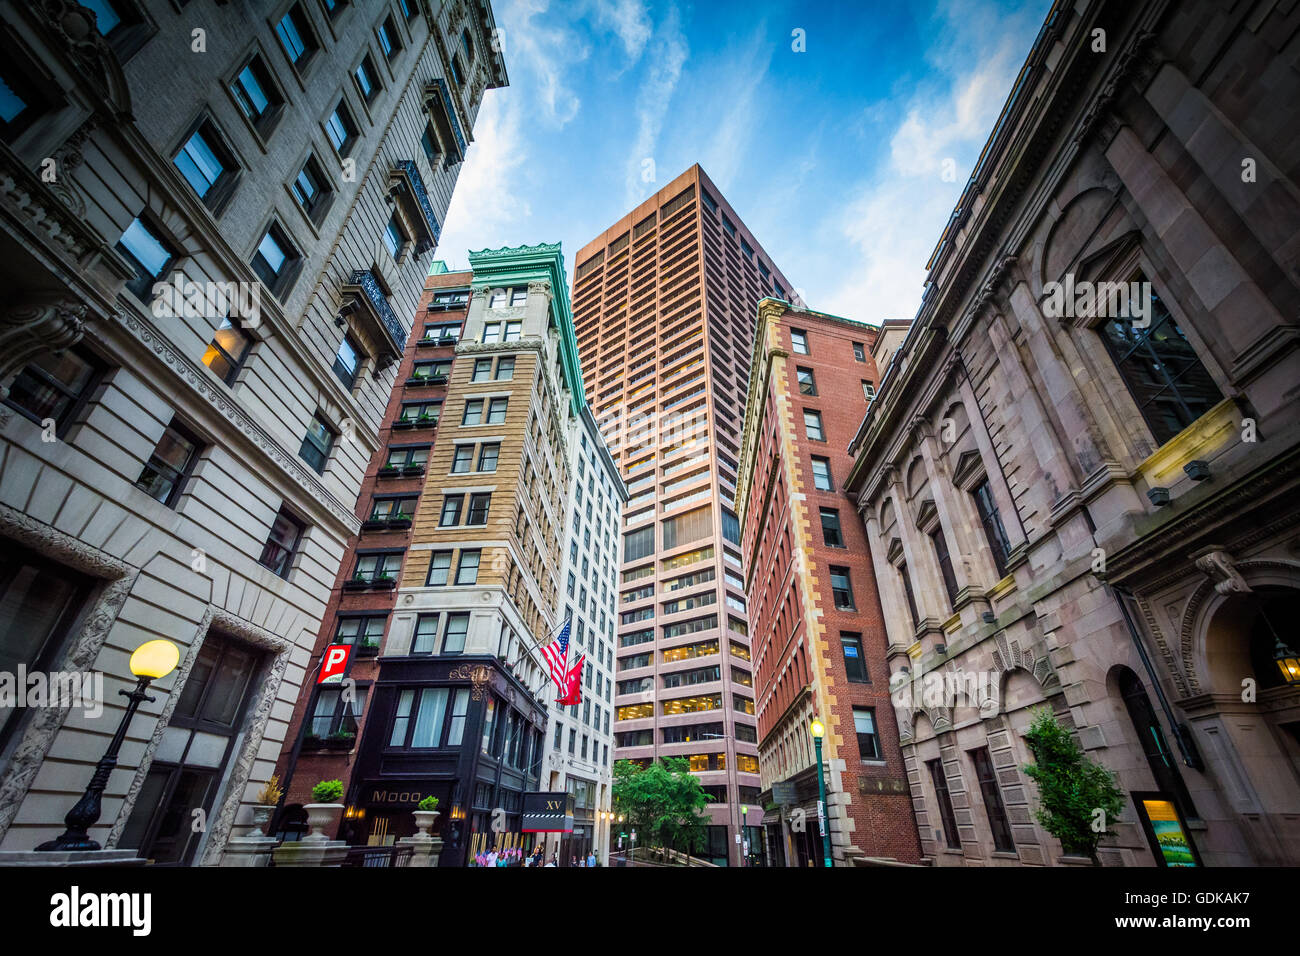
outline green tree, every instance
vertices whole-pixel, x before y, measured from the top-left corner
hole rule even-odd
[[[689,770],[689,761],[684,758],[664,758],[646,767],[624,760],[616,761],[613,770],[613,790],[614,812],[624,815],[638,834],[640,843],[683,851],[689,854],[699,851],[703,844],[707,819],[704,809],[711,799],[702,789],[697,778]]]
[[[1035,713],[1029,729],[1025,736],[1036,761],[1022,769],[1038,785],[1040,806],[1035,810],[1035,817],[1044,828],[1059,840],[1067,853],[1086,856],[1097,862],[1096,849],[1102,837],[1108,835],[1110,822],[1118,818],[1124,804],[1124,793],[1117,785],[1113,773],[1086,757],[1068,729],[1061,724],[1049,708],[1044,707]]]

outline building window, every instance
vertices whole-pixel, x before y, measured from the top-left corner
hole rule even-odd
[[[873,383],[869,380],[862,380],[861,382],[864,398],[869,402],[874,399],[875,391]]]
[[[235,160],[221,142],[216,130],[211,123],[206,121],[197,128],[173,159],[174,165],[198,195],[211,207],[221,191],[213,188],[230,181],[236,168]]]
[[[373,64],[369,56],[365,56],[353,72],[354,80],[361,95],[366,103],[372,103],[379,93],[381,88],[376,76]]]
[[[848,568],[836,566],[830,566],[830,575],[835,609],[852,611],[856,610]]]
[[[278,224],[272,223],[260,242],[251,261],[252,267],[257,275],[272,293],[281,297],[286,291],[299,260],[299,256],[295,248]]]
[[[626,533],[624,537],[624,552],[623,559],[625,563],[643,558],[652,553],[654,549],[654,525]]]
[[[480,563],[481,554],[480,550],[462,550],[458,563],[455,581],[456,585],[473,585],[477,583],[477,576]]]
[[[864,345],[861,343],[854,342],[852,344],[855,360],[859,362],[866,362]]]
[[[1011,549],[987,476],[972,492],[981,524],[988,542],[999,577],[1006,577],[1009,554]]]
[[[841,531],[838,510],[826,508],[819,509],[824,541],[827,547],[840,548],[846,547]]]
[[[231,93],[249,121],[263,138],[267,137],[278,119],[283,101],[276,87],[271,81],[261,58],[254,56],[229,84]]]
[[[868,708],[855,708],[853,710],[854,723],[860,757],[864,760],[877,760],[882,759],[876,726],[874,709]]]
[[[299,454],[318,473],[323,473],[329,457],[334,439],[334,433],[318,414],[314,416],[307,429]]]
[[[898,565],[898,570],[902,583],[908,608],[911,618],[912,630],[915,631],[920,619],[907,566],[904,561]]]
[[[451,473],[466,473],[470,471],[474,452],[474,448],[473,444],[462,444],[455,447],[451,469]]]
[[[466,57],[466,62],[473,63],[475,56],[474,48],[471,39],[468,29],[463,29],[461,33],[461,38],[462,48]]]
[[[295,4],[281,19],[275,27],[276,34],[286,55],[295,68],[301,69],[314,53],[316,49],[314,38],[305,16],[299,5]]]
[[[38,85],[32,83],[27,76],[15,68],[10,61],[0,65],[0,139],[11,144],[51,108],[51,103]]]
[[[384,243],[390,254],[395,260],[399,258],[402,250],[407,241],[404,233],[395,214],[388,221],[383,234]]]
[[[388,16],[375,31],[386,60],[392,60],[402,49],[400,37],[392,17]]]
[[[232,386],[252,346],[252,338],[238,326],[233,325],[229,318],[223,318],[201,360],[228,386]]]
[[[476,359],[474,365],[470,381],[472,382],[480,382],[489,380],[492,368],[492,359]]]
[[[432,553],[430,566],[426,581],[426,586],[443,586],[447,584],[452,561],[452,551],[436,551]]]
[[[168,425],[136,482],[136,486],[156,500],[169,507],[174,506],[199,454],[201,442],[188,430],[174,418]]]
[[[282,506],[274,520],[258,562],[281,577],[287,577],[305,526]]]
[[[325,126],[327,134],[334,147],[341,156],[346,156],[351,150],[357,137],[357,128],[350,111],[344,101],[340,100],[336,107],[327,120]]]
[[[812,455],[812,469],[814,480],[814,487],[819,490],[833,490],[829,459]]]
[[[89,352],[74,347],[56,355],[51,352],[43,352],[32,359],[15,378],[4,403],[38,424],[48,419],[54,419],[57,434],[61,434],[90,395],[99,377],[100,368]]]
[[[477,471],[482,472],[496,472],[499,457],[500,447],[500,443],[484,443],[480,449]]]
[[[210,632],[204,639],[196,661],[181,689],[168,727],[171,761],[156,757],[150,767],[118,844],[139,851],[139,855],[157,863],[190,864],[202,836],[190,824],[193,808],[209,811],[224,778],[227,760],[242,729],[249,699],[255,689],[259,662],[257,653],[235,641]]]
[[[344,700],[341,687],[322,686],[317,689],[316,697],[307,726],[307,735],[319,738],[324,738],[334,734],[349,734],[355,739],[358,728],[358,719],[363,711],[368,687],[358,686],[352,699]]]
[[[955,607],[958,589],[951,558],[946,544],[946,540],[941,527],[937,526],[930,534],[934,549],[951,607]]]
[[[340,616],[337,621],[334,643],[354,645],[377,646],[382,638],[386,622],[386,613],[358,616]]]
[[[862,645],[861,635],[857,633],[841,632],[841,643],[848,681],[866,683],[870,682]]]
[[[1139,329],[1131,319],[1111,319],[1097,330],[1158,445],[1163,445],[1223,399],[1222,393],[1160,297],[1152,288],[1149,326]],[[1145,276],[1138,272],[1132,281],[1145,282]]]
[[[90,583],[61,566],[44,560],[9,542],[0,554],[0,673],[15,675],[22,666],[30,673],[45,672],[54,667],[71,629],[75,627],[80,617],[81,606],[89,591]],[[16,732],[25,710],[8,704],[0,709],[0,746]]]
[[[465,496],[461,494],[450,494],[445,496],[440,516],[440,526],[446,527],[459,525]]]
[[[508,399],[503,397],[498,398],[492,398],[489,403],[487,419],[487,424],[499,424],[504,423],[508,404]]]
[[[469,614],[464,612],[448,614],[444,633],[442,654],[458,654],[464,652],[469,620]]]
[[[790,331],[793,353],[805,355],[810,354],[806,332],[802,330],[792,328]]]
[[[483,399],[468,399],[465,404],[461,424],[465,426],[481,424],[482,413],[484,401]]]
[[[946,846],[951,849],[960,849],[960,840],[956,824],[954,812],[946,782],[946,778],[940,759],[932,759],[926,763],[939,804]]]
[[[1001,852],[1015,852],[1015,845],[988,748],[982,747],[969,751],[976,774],[993,838],[995,850]]]
[[[128,227],[117,244],[116,249],[125,256],[137,274],[127,284],[127,288],[143,301],[150,302],[153,298],[153,286],[178,257],[178,253],[162,238],[158,229],[145,219],[137,217]]]
[[[332,191],[325,176],[321,173],[319,165],[313,156],[308,159],[291,184],[291,191],[301,207],[313,223],[319,224],[332,196]]]
[[[487,524],[487,518],[490,506],[491,493],[479,493],[470,495],[470,501],[466,519],[466,526],[482,526]]]
[[[333,364],[333,370],[340,381],[349,391],[353,389],[360,364],[360,348],[350,335],[345,334],[341,342]]]
[[[813,371],[807,368],[798,367],[796,371],[799,393],[805,395],[816,396],[817,394]]]
[[[811,410],[804,410],[803,415],[807,440],[818,441],[825,441],[825,439],[820,412]]]

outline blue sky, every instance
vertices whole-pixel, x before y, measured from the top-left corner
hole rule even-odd
[[[511,86],[487,92],[437,254],[452,267],[466,267],[468,249],[561,241],[571,276],[576,250],[693,163],[699,161],[811,308],[869,322],[915,315],[927,261],[1050,5],[1050,0],[928,0],[816,4],[650,0],[494,0]],[[794,51],[794,30],[803,30],[805,52]],[[643,181],[646,160],[653,160],[654,182]]]

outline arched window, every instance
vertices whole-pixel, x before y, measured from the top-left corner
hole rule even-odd
[[[1177,757],[1167,744],[1161,727],[1143,685],[1135,673],[1127,668],[1121,668],[1118,679],[1119,689],[1158,788],[1173,796],[1185,818],[1195,818],[1197,813],[1177,765]]]

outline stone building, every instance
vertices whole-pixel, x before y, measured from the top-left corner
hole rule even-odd
[[[852,501],[839,486],[853,464],[847,449],[879,379],[871,353],[878,328],[765,298],[760,302],[737,488],[754,669],[759,759],[767,857],[773,865],[821,866],[828,855],[837,866],[865,856],[917,862],[920,850],[889,691],[885,628],[864,527]],[[827,837],[823,841],[818,823],[819,771],[825,776]],[[825,725],[821,769],[810,730],[814,717]]]
[[[1297,646],[1293,626],[1300,590],[1300,499],[1297,495],[1300,282],[1296,48],[1300,10],[1269,4],[1091,2],[1054,4],[932,259],[922,306],[852,444],[856,462],[847,482],[867,525],[886,624],[900,730],[925,858],[938,865],[1055,864],[1071,861],[1032,816],[1037,794],[1021,768],[1034,759],[1022,737],[1034,707],[1047,706],[1069,725],[1091,757],[1117,773],[1127,803],[1098,854],[1106,865],[1165,863],[1155,832],[1181,828],[1189,857],[1210,865],[1300,863],[1300,690],[1274,660]]]
[[[216,863],[242,805],[252,802],[271,773],[346,543],[360,528],[353,509],[424,279],[485,90],[507,83],[488,3],[420,1],[188,5],[101,0],[90,7],[52,0],[0,6],[0,72],[5,94],[0,130],[0,260],[9,305],[0,326],[0,535],[5,539],[0,668],[104,673],[104,712],[95,718],[65,706],[6,711],[0,738],[0,849],[22,851],[57,835],[119,721],[129,653],[146,639],[165,638],[181,646],[181,662],[132,722],[92,837],[161,862]]]

